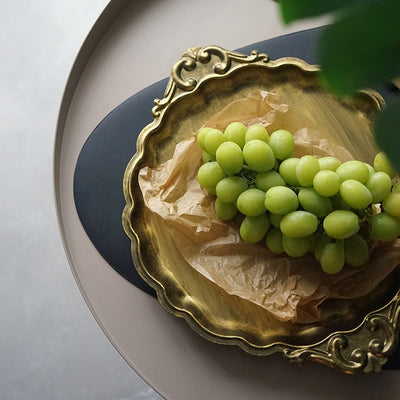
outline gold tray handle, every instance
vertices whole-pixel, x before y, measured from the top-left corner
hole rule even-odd
[[[350,374],[362,371],[367,372],[379,372],[388,359],[388,357],[394,353],[398,345],[400,312],[400,293],[399,291],[389,304],[383,308],[366,316],[362,324],[357,328],[351,331],[341,332],[337,332],[327,338],[314,346],[301,348],[288,346],[283,349],[283,355],[291,361],[301,365],[308,359],[318,362],[327,366],[336,368]]]
[[[255,63],[266,63],[270,60],[268,55],[254,50],[248,55],[226,50],[217,46],[208,46],[203,48],[201,47],[189,48],[173,66],[163,99],[154,99],[155,105],[152,110],[153,117],[160,117],[164,109],[175,100],[183,95],[193,91],[204,81],[219,75],[225,75],[234,70],[241,65]]]

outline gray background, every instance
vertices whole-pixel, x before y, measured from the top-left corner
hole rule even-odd
[[[160,398],[128,365],[117,352],[97,325],[77,287],[67,261],[58,230],[52,192],[52,157],[56,121],[64,88],[71,66],[82,43],[98,16],[107,4],[107,0],[47,0],[0,1],[0,45],[1,51],[0,74],[0,227],[0,400],[41,399],[156,399]]]

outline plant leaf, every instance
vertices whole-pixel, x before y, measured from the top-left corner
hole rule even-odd
[[[321,76],[328,89],[339,95],[351,94],[356,90],[363,88],[386,83],[400,74],[400,24],[398,19],[400,14],[400,0],[380,0],[379,2],[369,3],[362,7],[358,7],[356,13],[346,15],[342,19],[327,27],[321,35],[318,46],[318,55],[322,69]]]
[[[374,126],[374,133],[376,142],[379,148],[386,154],[396,171],[400,174],[400,139],[399,135],[400,131],[400,98],[392,102],[383,110],[377,115]]]
[[[288,24],[294,20],[317,16],[332,12],[340,9],[352,7],[358,4],[364,4],[367,2],[376,1],[378,0],[278,0],[283,21]]]

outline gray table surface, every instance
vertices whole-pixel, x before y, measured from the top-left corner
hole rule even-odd
[[[96,19],[106,5],[107,0],[42,0],[35,2],[30,0],[0,2],[0,45],[1,51],[0,74],[0,206],[0,383],[0,400],[39,399],[133,399],[156,399],[160,398],[130,367],[115,350],[98,326],[79,292],[68,264],[60,238],[54,208],[52,180],[52,160],[56,120],[64,88],[71,66],[82,43]]]
[[[52,165],[54,138],[58,112],[68,75],[79,49],[91,27],[109,1],[103,0],[21,0],[0,2],[0,45],[1,51],[0,74],[0,233],[0,400],[38,399],[67,400],[82,399],[161,399],[120,356],[98,326],[76,285],[65,255],[58,229],[53,196]],[[244,21],[243,28],[249,30],[235,37],[233,32],[219,30],[216,23],[204,32],[204,40],[235,48],[280,34],[322,24],[318,21],[286,28],[280,24],[275,3],[262,0],[265,24],[252,25],[252,21]],[[138,90],[164,77],[176,55],[175,51],[169,59],[161,60],[150,69],[142,63],[137,71],[137,80],[130,90]],[[229,16],[233,25],[243,17],[240,7],[230,9]],[[212,10],[214,1],[195,0],[198,8],[200,3]],[[182,7],[185,1],[171,0],[169,6]],[[167,2],[149,1],[153,8],[163,6]],[[193,30],[195,36],[186,40],[192,43],[199,38],[199,30]],[[221,0],[218,5],[240,4]],[[156,16],[161,19],[166,8]],[[111,109],[118,104],[110,104]]]

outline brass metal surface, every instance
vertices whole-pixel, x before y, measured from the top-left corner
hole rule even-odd
[[[318,80],[318,67],[293,58],[270,60],[267,55],[254,52],[244,55],[214,46],[189,49],[173,67],[163,99],[156,99],[153,111],[154,121],[144,128],[137,141],[137,151],[127,166],[123,184],[126,203],[122,218],[124,228],[131,241],[133,262],[142,278],[156,290],[161,305],[172,314],[185,319],[194,331],[212,342],[237,345],[250,354],[267,355],[278,352],[291,361],[302,364],[305,360],[313,360],[348,373],[378,371],[398,346],[400,302],[398,268],[369,295],[355,300],[330,300],[323,303],[321,320],[316,323],[300,324],[278,321],[262,308],[246,300],[230,295],[189,266],[180,254],[166,227],[145,206],[138,183],[138,171],[145,166],[155,167],[171,158],[176,144],[187,138],[223,107],[257,89],[274,92],[280,95],[284,103],[301,108],[317,125],[322,127],[325,135],[348,149],[355,158],[371,163],[376,152],[371,131],[372,116],[385,104],[382,97],[374,91],[363,91],[351,99],[339,101],[321,87]]]

